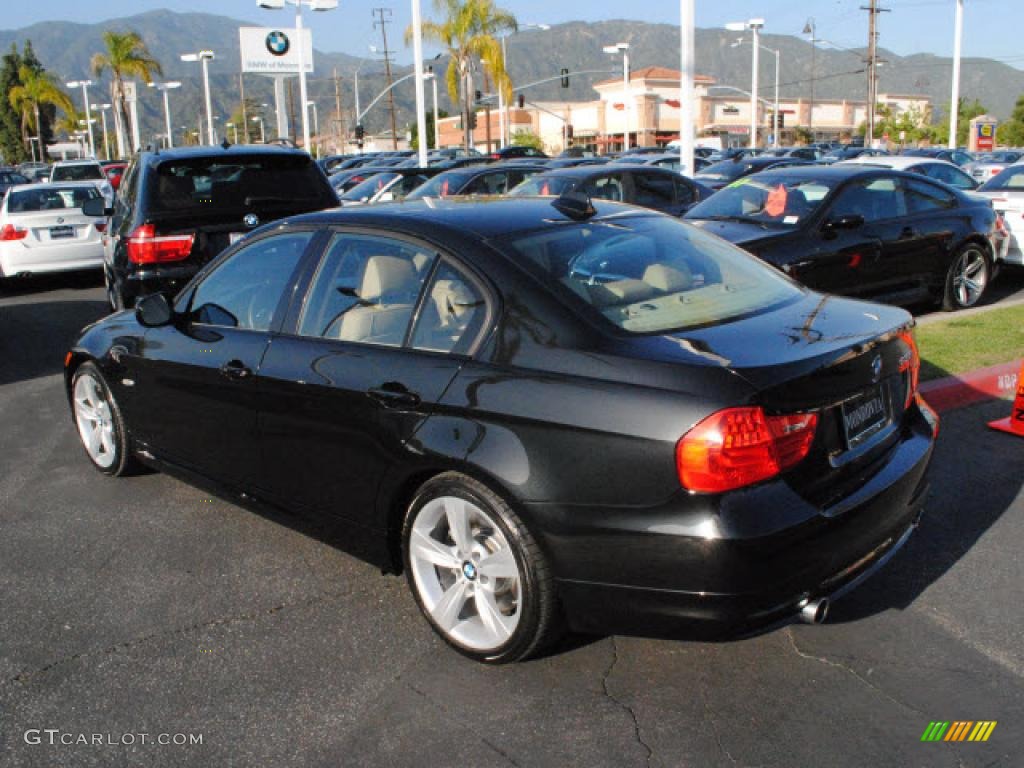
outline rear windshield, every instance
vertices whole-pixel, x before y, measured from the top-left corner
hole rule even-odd
[[[80,209],[87,200],[101,197],[98,188],[91,186],[86,187],[52,187],[15,191],[9,193],[7,199],[8,213],[16,213],[35,212],[48,210],[71,209]]]
[[[549,176],[541,174],[526,180],[509,192],[510,196],[559,196],[574,189],[578,183],[578,179],[568,176]]]
[[[729,181],[740,177],[748,173],[755,168],[755,164],[742,161],[727,160],[716,163],[705,168],[694,177],[697,179],[703,179],[719,181]]]
[[[155,168],[155,178],[148,186],[148,207],[154,211],[177,211],[195,210],[279,207],[302,207],[322,200],[324,184],[321,170],[310,157],[297,155],[267,156],[204,157],[165,161]]]
[[[106,178],[99,164],[84,164],[80,165],[58,166],[53,169],[51,181],[70,181],[101,180]]]
[[[506,239],[503,244],[513,259],[562,296],[566,302],[631,333],[661,333],[719,324],[793,301],[803,294],[798,286],[764,263],[725,241],[676,220],[663,217],[632,216],[560,226]]]
[[[979,191],[992,191],[997,190],[1020,191],[1024,191],[1024,165],[1019,165],[1008,167],[979,188]]]
[[[388,183],[395,179],[399,174],[391,173],[378,173],[366,179],[339,196],[341,200],[350,201],[359,201],[368,200],[386,187]]]

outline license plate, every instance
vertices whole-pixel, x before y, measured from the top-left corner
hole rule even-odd
[[[891,423],[891,410],[885,385],[878,385],[842,404],[842,413],[843,425],[848,447],[854,448]]]
[[[233,233],[229,233],[229,245],[232,245],[244,237],[246,233],[241,233],[235,232]]]
[[[74,226],[59,226],[55,227],[51,227],[49,230],[50,239],[62,239],[74,237],[75,231]]]

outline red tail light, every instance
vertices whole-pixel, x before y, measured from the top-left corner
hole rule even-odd
[[[106,228],[106,221],[97,221],[99,222],[94,222],[94,225],[98,233],[104,233]]]
[[[818,418],[815,413],[767,416],[761,407],[737,407],[720,411],[706,418],[689,431],[677,444],[676,453],[677,468],[681,484],[689,490],[708,493],[719,493],[747,486],[773,477],[797,464],[807,456],[814,439]]]
[[[906,396],[904,408],[909,407],[918,389],[920,369],[920,357],[913,330],[901,332],[898,337],[908,346],[908,355],[900,359],[900,373],[905,374]]]
[[[0,230],[0,241],[14,241],[24,239],[28,234],[28,230],[20,228],[8,223]]]
[[[165,236],[156,236],[154,224],[144,224],[135,229],[127,239],[127,253],[130,261],[139,264],[157,263],[179,261],[188,257],[191,251],[195,236],[194,234]]]
[[[498,153],[493,153],[491,154],[490,155],[490,159],[495,160],[500,160],[502,156]]]

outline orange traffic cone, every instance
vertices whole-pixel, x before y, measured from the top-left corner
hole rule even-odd
[[[1004,432],[1024,438],[1024,364],[1017,379],[1016,393],[1010,416],[989,423],[988,426],[996,430]]]

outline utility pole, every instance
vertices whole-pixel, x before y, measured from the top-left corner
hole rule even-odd
[[[296,115],[294,89],[292,80],[290,77],[287,82],[288,109],[291,126],[296,126]],[[292,139],[297,138],[293,136]]]
[[[240,72],[239,76],[240,96],[241,114],[243,133],[243,144],[249,144],[248,121],[245,92],[244,87],[244,74]]]
[[[343,124],[341,106],[341,93],[340,80],[337,69],[335,66],[333,73],[333,77],[335,89],[335,107],[336,105],[334,125],[339,145],[344,152],[344,145],[342,142]]]
[[[391,23],[392,10],[388,8],[376,8],[371,12],[379,19],[373,22],[375,27],[379,26],[382,34],[383,49],[382,53],[385,64],[385,70],[388,87],[393,85],[391,66],[391,58],[387,39],[386,26]],[[398,146],[396,112],[393,90],[388,90],[391,129],[393,142],[393,149],[397,150]]]
[[[811,142],[815,142],[814,129],[814,114],[815,92],[816,66],[816,23],[814,17],[808,19],[803,30],[803,34],[809,34],[812,47],[811,56],[810,91],[810,108],[809,113],[808,128],[811,135]]]
[[[872,147],[874,140],[875,116],[877,101],[877,77],[878,59],[877,44],[879,35],[877,21],[877,15],[890,9],[879,8],[877,0],[870,0],[870,6],[861,6],[861,10],[869,12],[869,31],[867,73],[868,78],[867,91],[867,128],[865,138],[865,146]]]

